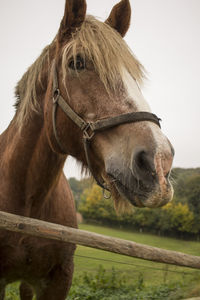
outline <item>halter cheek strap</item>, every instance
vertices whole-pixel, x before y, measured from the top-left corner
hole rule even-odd
[[[63,111],[80,129],[83,133],[83,142],[86,160],[89,169],[99,186],[100,186],[104,189],[108,190],[108,187],[105,186],[103,179],[99,180],[94,174],[93,169],[89,156],[89,152],[90,146],[92,139],[96,133],[109,129],[122,124],[132,123],[144,121],[149,121],[154,123],[160,127],[160,119],[154,114],[147,112],[137,112],[122,114],[118,116],[97,120],[96,122],[87,122],[80,117],[67,103],[61,95],[59,89],[57,73],[55,59],[52,64],[53,84],[53,103],[52,116],[53,130],[55,138],[59,147],[63,154],[66,154],[61,143],[57,133],[56,124],[56,113],[58,105]]]

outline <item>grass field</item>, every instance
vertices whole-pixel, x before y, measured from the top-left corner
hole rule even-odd
[[[95,275],[100,265],[105,269],[107,274],[112,274],[112,269],[114,266],[116,274],[119,274],[119,277],[123,275],[126,280],[127,284],[134,285],[135,282],[142,278],[144,284],[148,289],[148,286],[158,286],[164,284],[170,284],[176,282],[184,283],[186,292],[187,297],[200,297],[200,271],[188,268],[173,266],[142,260],[120,255],[86,247],[78,246],[74,257],[75,267],[74,279],[78,278],[86,272]],[[200,243],[197,242],[178,240],[170,238],[160,237],[148,234],[133,232],[105,227],[82,224],[78,227],[81,229],[106,235],[134,241],[140,243],[162,248],[172,250],[178,251],[194,255],[200,255]],[[6,300],[15,300],[19,299],[17,291],[17,285],[15,284],[8,287]],[[160,300],[162,298],[155,298]]]
[[[102,265],[106,270],[111,271],[113,266],[117,271],[124,273],[129,282],[134,281],[138,276],[138,274],[142,273],[145,283],[149,285],[189,279],[193,276],[200,278],[200,271],[188,268],[179,267],[142,260],[94,249],[81,246],[78,245],[75,256],[75,276],[79,275],[83,272],[93,272],[97,269],[99,265]],[[178,240],[170,238],[160,237],[148,234],[138,233],[105,227],[82,224],[78,228],[85,230],[133,241],[140,243],[171,250],[178,251],[194,255],[200,255],[200,243],[198,242]],[[86,256],[87,258],[81,257]]]

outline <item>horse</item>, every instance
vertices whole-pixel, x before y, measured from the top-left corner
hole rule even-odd
[[[86,0],[66,0],[64,14],[57,34],[52,43],[45,48],[39,57],[29,68],[17,85],[16,90],[16,112],[9,126],[0,136],[0,210],[11,213],[77,228],[75,206],[71,190],[63,172],[63,168],[66,158],[70,155],[83,165],[83,169],[88,169],[100,186],[111,194],[116,209],[131,205],[139,207],[159,207],[172,200],[173,190],[169,177],[174,154],[173,147],[161,130],[159,118],[153,113],[142,95],[141,87],[145,74],[144,69],[123,39],[130,25],[131,11],[129,0],[122,0],[114,6],[105,22],[101,22],[92,16],[86,16]],[[75,245],[1,230],[0,235],[0,300],[4,299],[6,285],[15,281],[20,281],[20,300],[31,300],[35,293],[38,300],[64,300],[69,292],[72,280]]]

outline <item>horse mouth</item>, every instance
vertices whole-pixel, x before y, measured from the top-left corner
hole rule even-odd
[[[164,206],[166,204],[172,199],[173,195],[173,189],[171,184],[168,178],[166,178],[166,182],[165,186],[161,186],[156,182],[148,184],[150,185],[145,185],[142,181],[135,179],[137,178],[132,178],[132,184],[128,184],[128,187],[125,183],[109,174],[108,175],[112,184],[110,188],[115,196],[116,192],[120,195],[122,199],[126,199],[134,206],[142,208],[143,207],[155,208]]]
[[[118,180],[115,179],[114,184],[114,186],[122,198],[124,198],[130,202],[131,202],[132,205],[139,207],[144,207],[143,202],[142,204],[141,198],[145,196],[143,195],[136,195],[136,194],[133,190],[129,188]]]

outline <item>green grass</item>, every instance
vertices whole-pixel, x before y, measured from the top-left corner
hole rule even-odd
[[[77,248],[74,259],[75,264],[74,283],[72,289],[78,293],[80,292],[81,296],[76,298],[70,297],[70,299],[96,299],[101,300],[105,298],[95,298],[96,291],[91,292],[91,287],[85,288],[85,292],[92,293],[94,292],[92,298],[83,297],[82,293],[84,288],[76,284],[83,280],[78,278],[84,278],[86,272],[88,275],[95,280],[100,264],[106,272],[106,276],[112,277],[113,267],[115,271],[116,278],[120,279],[121,277],[125,278],[126,284],[134,286],[141,277],[144,284],[144,289],[145,296],[154,289],[159,289],[154,293],[157,294],[163,293],[162,289],[167,288],[174,284],[176,285],[180,283],[179,291],[184,298],[195,297],[200,296],[200,271],[188,268],[179,267],[142,260],[90,248],[81,246],[77,246]],[[78,228],[85,230],[111,236],[129,240],[144,244],[166,249],[178,251],[194,255],[200,255],[200,243],[198,242],[178,240],[171,238],[160,237],[149,234],[139,233],[105,227],[82,224]],[[7,293],[6,300],[15,300],[19,299],[17,292],[17,284],[12,284],[7,289]],[[132,298],[132,296],[125,298],[119,298],[112,296],[112,291],[107,291],[111,293],[111,296],[106,295],[105,299],[141,299],[147,299],[147,296],[136,298]],[[158,296],[154,297],[149,295],[148,299],[157,299],[161,300],[165,297]],[[183,297],[178,298],[172,297],[172,299],[183,299]],[[104,293],[102,289],[99,293]],[[145,290],[149,288],[149,292]]]
[[[200,271],[188,268],[174,266],[142,260],[94,249],[81,246],[78,246],[75,255],[75,276],[77,276],[84,272],[94,272],[100,264],[108,271],[115,267],[116,271],[124,273],[130,283],[134,281],[138,276],[139,272],[143,274],[144,280],[147,285],[159,284],[189,279],[193,276],[200,276]],[[160,237],[148,234],[138,233],[105,227],[82,224],[78,228],[98,233],[129,240],[144,244],[166,249],[178,251],[194,255],[200,255],[200,243],[191,241],[178,240],[170,238]],[[96,259],[78,257],[80,256],[77,255],[91,257]]]

